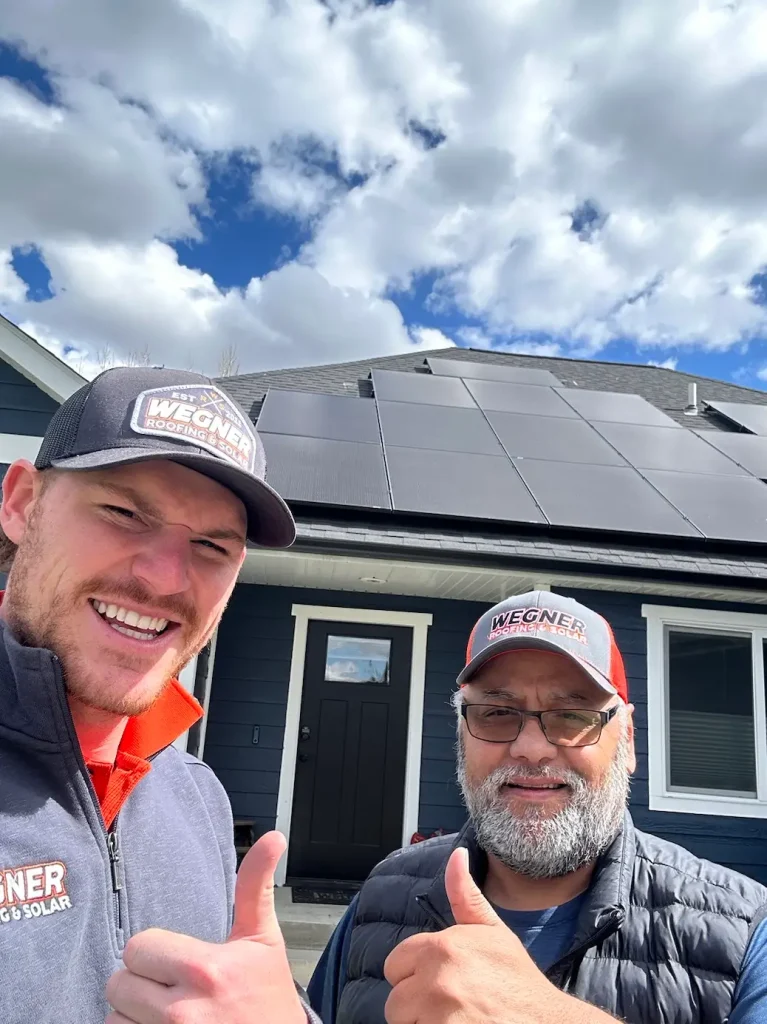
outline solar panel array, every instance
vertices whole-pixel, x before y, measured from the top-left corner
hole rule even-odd
[[[346,507],[374,508],[459,519],[472,519],[637,534],[755,542],[767,542],[767,407],[759,407],[765,414],[765,436],[689,430],[639,396],[563,387],[548,371],[528,371],[528,380],[521,380],[516,368],[428,358],[431,374],[376,370],[371,373],[375,400],[270,389],[257,424],[266,448],[269,481],[289,500]]]
[[[747,403],[714,402],[705,403],[732,423],[753,434],[767,437],[767,406]]]

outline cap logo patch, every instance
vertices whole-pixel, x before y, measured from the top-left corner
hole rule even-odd
[[[494,641],[503,637],[528,633],[549,632],[587,645],[586,624],[572,615],[559,610],[537,607],[519,608],[493,616],[487,641]]]
[[[156,388],[142,392],[136,400],[131,419],[131,429],[137,433],[186,441],[202,448],[253,474],[256,460],[256,438],[251,425],[227,396],[215,386],[190,385],[186,386]]]

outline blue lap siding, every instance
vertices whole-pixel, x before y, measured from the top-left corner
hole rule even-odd
[[[8,364],[0,359],[0,433],[42,436],[53,414],[58,409],[58,403]]]
[[[420,832],[458,828],[466,819],[454,777],[455,718],[450,702],[469,632],[485,605],[466,602],[243,585],[237,588],[219,631],[204,756],[220,777],[231,798],[235,816],[254,819],[260,831],[274,827],[292,648],[293,629],[292,604],[304,604],[432,613],[434,619],[428,635],[419,818]],[[698,855],[724,863],[767,882],[767,820],[649,812],[648,806],[646,633],[640,606],[649,599],[623,593],[563,591],[601,612],[611,622],[626,663],[632,702],[636,705],[638,767],[632,790],[632,809],[638,826],[685,846]],[[753,607],[658,599],[654,603],[753,611]],[[252,743],[253,726],[260,726],[258,746]]]

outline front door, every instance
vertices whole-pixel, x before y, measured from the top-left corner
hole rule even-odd
[[[412,642],[412,629],[314,620],[309,622],[299,734],[287,875],[292,879],[362,881],[378,861],[402,844],[402,833]]]

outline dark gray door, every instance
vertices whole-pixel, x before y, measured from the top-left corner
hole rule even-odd
[[[287,876],[293,880],[301,879],[362,881],[377,862],[401,845],[412,643],[412,630],[404,627],[385,627],[313,620],[308,631]]]

